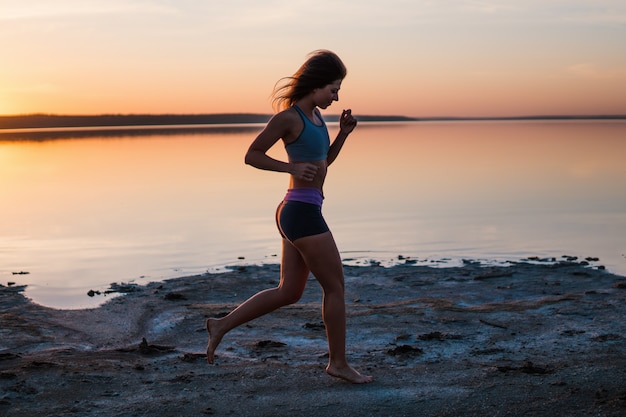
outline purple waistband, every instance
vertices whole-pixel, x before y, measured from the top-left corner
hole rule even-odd
[[[313,204],[321,207],[324,197],[322,193],[319,189],[315,188],[292,188],[287,190],[287,192],[284,198],[284,201],[295,201]]]

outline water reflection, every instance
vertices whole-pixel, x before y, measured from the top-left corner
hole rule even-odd
[[[229,128],[59,132],[36,132],[33,141],[0,134],[0,192],[3,197],[0,222],[0,277],[30,286],[27,294],[46,305],[78,307],[94,302],[85,296],[89,289],[103,290],[112,282],[154,280],[202,272],[223,265],[241,262],[276,262],[281,245],[273,221],[274,211],[288,184],[284,174],[256,170],[242,164],[245,151],[261,125]],[[393,258],[400,254],[422,260],[453,258],[515,259],[531,255],[562,255],[597,256],[615,272],[626,273],[626,194],[622,191],[626,175],[624,166],[626,122],[468,122],[442,123],[361,124],[329,171],[324,212],[346,259]],[[276,158],[285,158],[280,144],[271,151]],[[13,271],[29,271],[30,275],[12,276]]]
[[[158,135],[163,136],[206,134],[230,134],[253,133],[259,131],[264,124],[248,123],[249,124],[222,124],[200,125],[154,126],[121,126],[86,128],[82,127],[75,128],[9,129],[0,132],[0,142],[25,141],[40,141],[86,139],[92,138],[123,139],[135,138]]]

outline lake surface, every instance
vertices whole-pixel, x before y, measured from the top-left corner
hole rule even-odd
[[[29,285],[25,294],[43,305],[67,308],[91,307],[108,299],[103,296],[87,297],[89,289],[104,291],[114,282],[142,283],[198,273],[219,271],[228,265],[278,263],[280,254],[280,239],[274,223],[274,210],[286,191],[287,175],[257,170],[242,163],[245,150],[263,126],[248,126],[86,131],[79,130],[0,134],[0,284]],[[338,160],[330,167],[325,189],[324,212],[346,264],[395,263],[400,255],[421,264],[450,265],[467,258],[499,263],[530,257],[598,257],[608,270],[626,276],[626,121],[509,121],[505,122],[447,122],[361,123],[347,142]],[[272,156],[285,159],[281,144],[272,149]],[[328,124],[333,136],[339,127]]]

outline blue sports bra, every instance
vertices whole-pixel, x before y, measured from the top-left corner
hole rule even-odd
[[[295,105],[292,107],[295,108],[303,120],[304,126],[302,131],[296,140],[286,145],[285,146],[290,162],[304,162],[317,161],[326,159],[330,145],[330,139],[326,125],[322,119],[322,126],[315,125],[304,113],[300,108]]]

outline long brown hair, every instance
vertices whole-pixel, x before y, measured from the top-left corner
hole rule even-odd
[[[326,50],[318,50],[311,53],[307,59],[293,76],[283,78],[277,82],[272,95],[272,100],[273,108],[278,111],[288,108],[315,89],[324,87],[338,80],[343,80],[347,73],[347,69],[339,57],[333,52]]]

